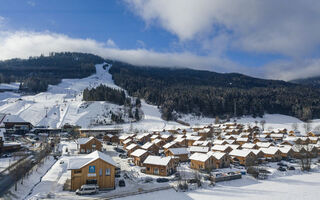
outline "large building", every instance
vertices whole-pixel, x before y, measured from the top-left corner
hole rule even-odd
[[[71,190],[75,190],[79,189],[82,185],[87,184],[97,184],[99,187],[99,189],[115,189],[115,172],[116,164],[111,157],[99,151],[95,151],[90,154],[72,159],[69,159],[68,170],[71,170]]]

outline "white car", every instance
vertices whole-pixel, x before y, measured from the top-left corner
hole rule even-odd
[[[76,190],[76,194],[78,195],[82,195],[95,194],[98,192],[98,186],[93,184],[84,184],[86,185],[82,185],[81,188]]]

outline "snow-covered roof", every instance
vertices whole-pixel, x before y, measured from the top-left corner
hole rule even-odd
[[[171,147],[177,143],[174,141],[167,143],[162,147],[166,149]]]
[[[237,140],[235,141],[246,142],[250,139],[246,138],[240,138],[240,137],[236,139]]]
[[[201,153],[196,153],[192,154],[189,158],[190,160],[194,160],[202,162],[204,162],[210,158],[212,156],[207,154]]]
[[[130,150],[138,146],[137,144],[131,144],[125,148],[128,150]]]
[[[171,157],[167,157],[155,156],[149,155],[145,160],[143,163],[145,164],[158,165],[163,166],[167,166],[170,161],[171,161]]]
[[[188,154],[189,153],[187,148],[170,148],[169,151],[172,152],[173,155],[177,155]]]
[[[279,148],[277,147],[270,147],[268,148],[260,148],[261,151],[266,154],[273,155],[278,151],[279,151]]]
[[[143,154],[147,152],[146,150],[142,149],[138,149],[134,151],[131,153],[131,156],[139,157],[143,155]]]
[[[124,139],[123,144],[127,144],[133,140],[129,138],[125,140]]]
[[[267,148],[271,146],[271,143],[267,142],[257,142],[256,145],[261,148]]]
[[[226,142],[223,140],[214,140],[213,143],[215,145],[221,145]]]
[[[114,166],[118,166],[117,165],[113,159],[109,156],[99,151],[95,151],[89,154],[84,156],[80,156],[76,158],[70,159],[68,164],[68,168],[69,170],[76,169],[80,169],[88,164],[89,164],[94,161],[98,159],[100,159]]]
[[[182,142],[187,139],[180,137],[176,138],[174,141],[178,142]]]
[[[256,144],[252,143],[245,143],[240,147],[247,149],[251,149],[257,146]]]
[[[251,150],[247,149],[238,150],[236,149],[232,151],[228,154],[231,156],[232,156],[247,157],[251,152]]]
[[[207,153],[209,151],[209,147],[194,146],[192,146],[188,148],[189,152],[200,152]]]
[[[220,152],[209,152],[206,154],[210,155],[216,159],[219,160],[224,156],[226,155],[226,153]]]
[[[141,148],[146,150],[150,148],[154,143],[148,142],[146,143],[142,146],[141,147]]]
[[[0,126],[3,127],[5,122],[26,122],[26,121],[22,119],[22,118],[17,115],[6,114],[4,113],[0,113]]]
[[[90,140],[94,139],[94,137],[90,137],[88,138],[79,138],[77,141],[77,143],[81,145],[81,144],[85,144],[89,142]]]
[[[211,149],[211,150],[216,151],[224,151],[230,146],[226,145],[214,145]]]

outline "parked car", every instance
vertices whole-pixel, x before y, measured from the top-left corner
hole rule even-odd
[[[125,151],[124,150],[117,147],[115,147],[114,150],[119,153],[125,153]]]
[[[285,168],[281,166],[277,169],[280,171],[286,171],[286,168]]]
[[[125,187],[125,185],[126,185],[124,180],[122,179],[120,180],[119,181],[119,187]]]
[[[277,163],[277,165],[283,167],[287,167],[289,166],[281,162]]]
[[[107,142],[107,145],[112,145],[112,143],[111,142]]]
[[[165,178],[158,178],[155,180],[159,183],[165,182],[169,182],[169,179]]]
[[[82,195],[95,194],[98,192],[98,186],[94,184],[84,184],[86,185],[82,185],[79,190],[78,188],[76,191],[77,196],[78,195]]]
[[[146,177],[144,181],[146,183],[153,182],[153,178],[151,177]]]
[[[289,169],[287,170],[295,170],[295,167],[291,166],[287,168]]]
[[[125,154],[121,153],[120,155],[119,153],[119,157],[123,159],[125,159],[129,157]]]

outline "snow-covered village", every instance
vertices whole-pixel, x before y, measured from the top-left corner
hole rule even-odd
[[[293,117],[276,114],[267,114],[262,118],[244,117],[225,120],[188,115],[182,116],[180,122],[163,120],[157,107],[141,101],[141,120],[133,123],[126,119],[127,123],[114,125],[104,125],[96,121],[109,119],[106,114],[111,110],[117,111],[127,109],[108,102],[84,102],[81,97],[84,89],[102,84],[116,88],[108,71],[109,64],[96,64],[96,74],[84,79],[66,79],[56,86],[50,86],[48,91],[32,96],[24,96],[11,92],[3,93],[0,109],[2,114],[1,119],[1,191],[4,199],[89,199],[94,198],[113,199],[117,198],[130,199],[154,198],[161,199],[208,199],[223,197],[223,199],[253,198],[274,199],[273,193],[280,199],[316,199],[313,194],[319,189],[320,165],[318,157],[320,153],[320,120],[303,122]],[[283,193],[285,187],[288,192]]]
[[[166,200],[306,200],[319,200],[320,193],[320,1],[310,0],[270,0],[266,1],[248,0],[89,0],[0,0],[0,200],[37,200],[46,199],[69,200],[77,199]]]

